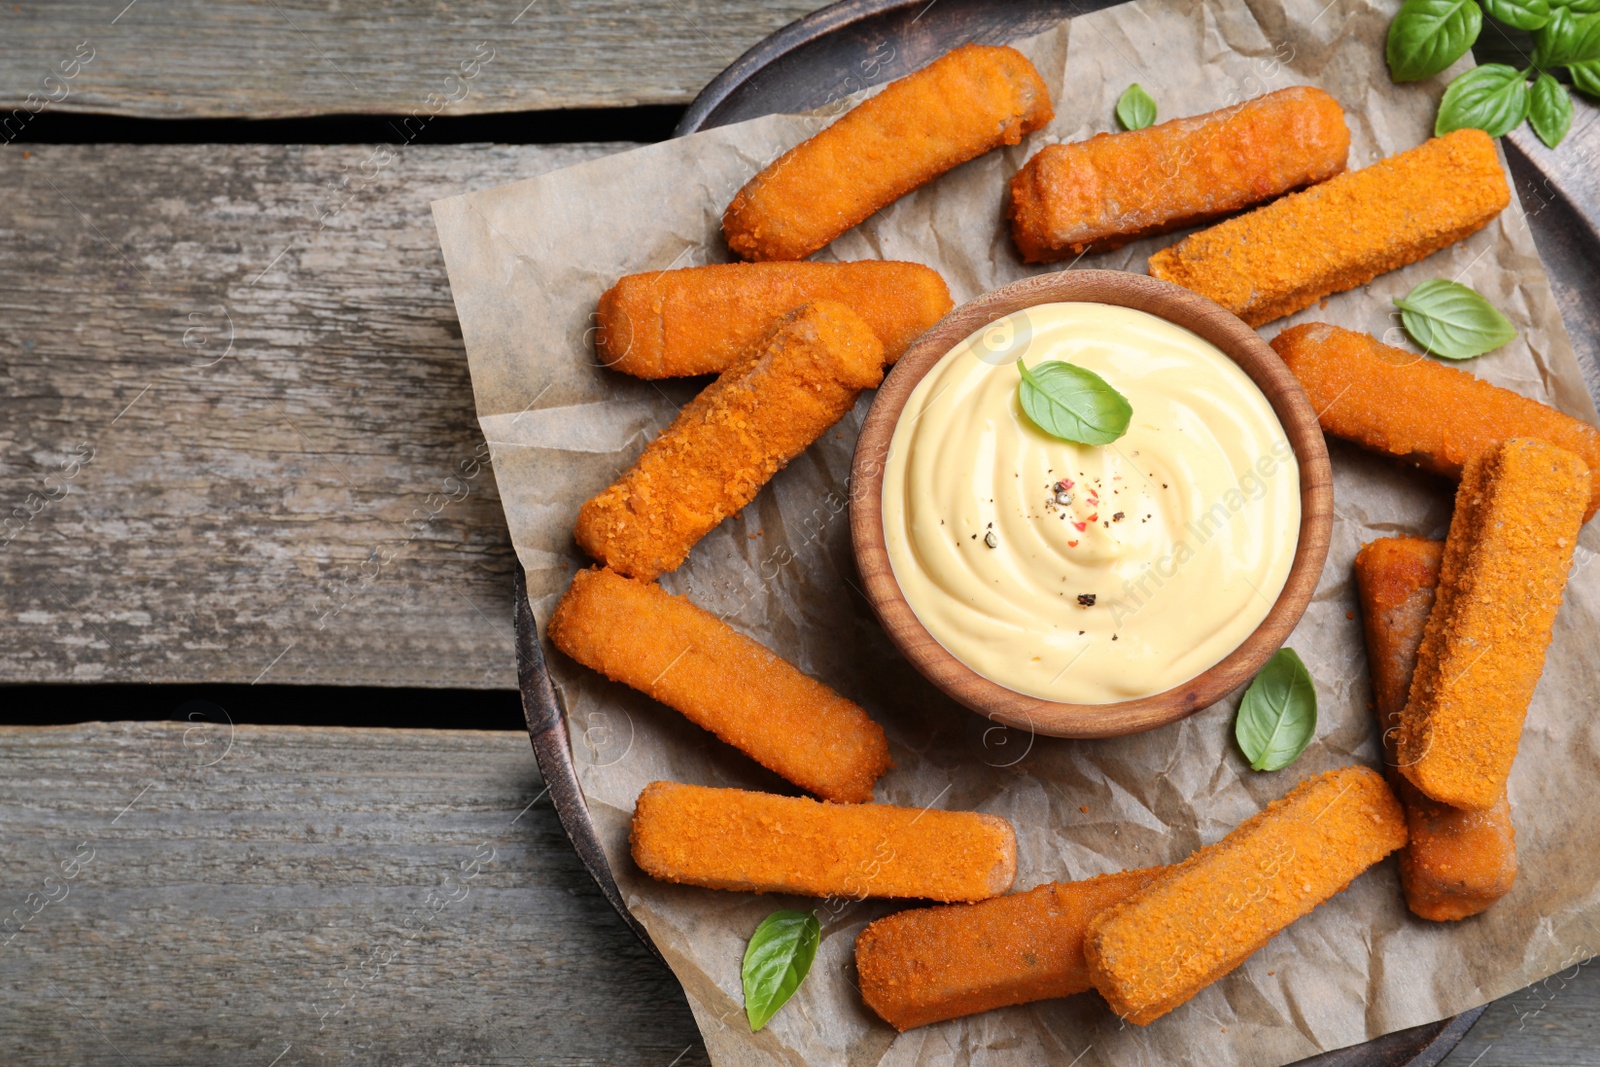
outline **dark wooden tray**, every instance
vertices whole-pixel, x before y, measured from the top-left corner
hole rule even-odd
[[[1119,0],[1013,0],[1005,5],[978,0],[841,0],[781,29],[753,47],[706,86],[675,129],[675,136],[774,113],[808,111],[854,92],[908,74],[963,42],[1001,43],[1040,32],[1064,18],[1108,7]],[[1574,133],[1558,154],[1544,150],[1525,129],[1505,139],[1508,157],[1592,393],[1600,382],[1600,180],[1600,122],[1586,130],[1595,110],[1582,104]],[[520,566],[515,584],[519,685],[534,752],[564,830],[604,895],[647,947],[657,952],[647,933],[626,908],[594,829],[575,774],[566,722],[550,681]],[[1452,1018],[1386,1035],[1370,1042],[1304,1060],[1290,1067],[1435,1067],[1460,1041],[1486,1008],[1481,1006]]]

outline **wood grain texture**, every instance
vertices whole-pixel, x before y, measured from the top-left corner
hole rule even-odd
[[[39,106],[145,117],[274,117],[328,114],[459,114],[658,103],[682,104],[756,41],[815,7],[810,0],[673,0],[644,6],[621,0],[461,0],[448,4],[409,0],[379,6],[314,0],[51,0],[0,9],[0,111]],[[62,68],[63,61],[92,54],[90,62]]]
[[[428,206],[431,199],[523,178],[626,146],[399,148],[379,167],[372,147],[168,146],[53,146],[0,149],[6,208],[0,215],[0,376],[5,396],[0,436],[0,681],[218,681],[514,688],[511,606],[512,551],[473,404],[465,357]]]
[[[1040,275],[1006,285],[959,307],[911,346],[887,377],[863,425],[852,462],[850,510],[851,533],[865,594],[894,644],[925,677],[953,699],[999,722],[1057,737],[1116,737],[1168,724],[1210,705],[1252,677],[1291,633],[1313,596],[1328,550],[1333,518],[1332,473],[1323,434],[1302,389],[1282,362],[1252,329],[1211,301],[1167,283],[1139,275],[1111,271],[1075,270]],[[977,674],[939,645],[914,614],[894,578],[883,529],[881,499],[885,468],[896,423],[919,380],[958,342],[1000,317],[1037,304],[1058,301],[1091,301],[1125,306],[1159,316],[1189,330],[1220,348],[1250,376],[1272,405],[1299,460],[1301,523],[1294,559],[1282,592],[1258,627],[1228,656],[1190,681],[1154,696],[1098,705],[1046,701],[1007,689]]]
[[[0,729],[0,818],[7,846],[0,893],[6,924],[0,932],[0,1057],[8,1064],[114,1065],[172,1063],[290,1067],[340,1063],[614,1064],[663,1067],[707,1062],[692,1019],[675,981],[611,911],[566,843],[522,733],[230,727],[215,706],[193,722]]]

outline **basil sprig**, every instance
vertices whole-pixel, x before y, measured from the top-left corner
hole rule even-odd
[[[1460,74],[1446,89],[1434,127],[1437,136],[1462,128],[1479,128],[1493,136],[1502,136],[1528,120],[1541,140],[1554,149],[1571,129],[1573,107],[1569,90],[1552,75],[1555,68],[1567,67],[1576,90],[1600,99],[1600,0],[1405,0],[1390,26],[1386,44],[1386,57],[1393,81],[1401,82],[1433,77],[1467,54],[1481,33],[1484,13],[1511,28],[1532,34],[1534,46],[1531,63],[1523,69],[1491,62]]]
[[[1405,297],[1394,299],[1407,333],[1429,354],[1452,360],[1472,358],[1500,347],[1517,337],[1516,330],[1512,323],[1486,299],[1469,287],[1442,278],[1419,283]]]
[[[1028,418],[1045,433],[1070,442],[1089,445],[1106,445],[1120,438],[1127,430],[1133,410],[1126,398],[1096,373],[1076,365],[1059,361],[1048,361],[1030,370],[1020,358],[1017,363],[1021,376],[1019,401]]]
[[[1126,130],[1135,130],[1147,127],[1154,123],[1157,115],[1157,106],[1155,100],[1137,83],[1132,83],[1121,95],[1116,105],[1116,114],[1119,121]]]
[[[1246,689],[1237,714],[1234,736],[1254,771],[1275,771],[1290,765],[1299,757],[1314,736],[1317,720],[1317,701],[1312,678],[1297,653],[1286,647],[1275,653]]]
[[[759,924],[749,942],[742,962],[742,978],[746,1011],[752,1032],[760,1030],[791,997],[809,972],[820,942],[820,923],[815,913],[781,910],[770,915]]]

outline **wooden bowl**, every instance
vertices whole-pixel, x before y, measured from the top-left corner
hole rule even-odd
[[[1323,435],[1306,394],[1282,361],[1250,327],[1211,300],[1167,282],[1120,271],[1068,270],[1029,278],[1001,288],[957,308],[921,337],[894,366],[876,396],[856,445],[852,465],[850,517],[855,554],[867,597],[892,641],[923,675],[956,701],[1004,725],[1052,736],[1089,738],[1127,735],[1168,724],[1210,705],[1249,680],[1283,644],[1303,614],[1317,585],[1330,543],[1333,496],[1330,465]],[[889,447],[897,422],[916,384],[952,347],[994,320],[1036,304],[1072,301],[1111,304],[1146,312],[1186,329],[1216,346],[1245,371],[1271,404],[1297,457],[1302,512],[1297,548],[1285,585],[1264,620],[1232,653],[1194,679],[1155,695],[1106,704],[1079,704],[1051,701],[1019,693],[978,675],[939,644],[915,616],[894,577],[887,550],[882,515],[882,485]]]

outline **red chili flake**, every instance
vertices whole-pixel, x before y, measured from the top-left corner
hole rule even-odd
[[[1072,525],[1080,532],[1085,532],[1087,523],[1083,522],[1073,521]]]
[[[1099,520],[1098,513],[1096,512],[1089,516],[1087,521],[1092,522]]]
[[[1055,490],[1059,492],[1072,490],[1075,484],[1073,480],[1069,479],[1063,479],[1055,483]]]
[[[1068,540],[1068,547],[1077,547],[1080,541],[1074,540]]]

